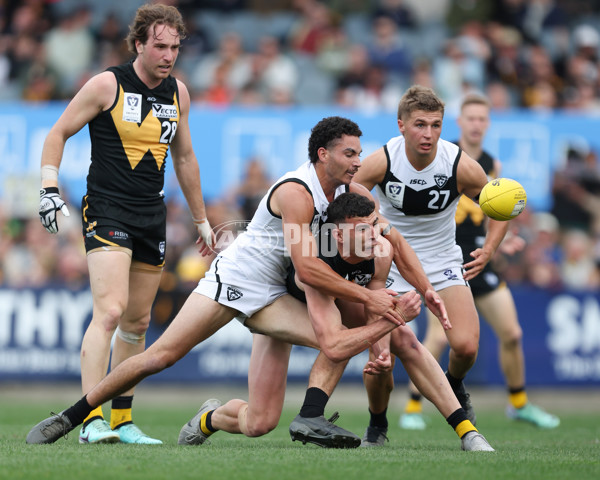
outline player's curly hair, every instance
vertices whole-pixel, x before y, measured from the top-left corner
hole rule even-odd
[[[368,217],[375,209],[375,203],[367,197],[353,192],[346,192],[337,197],[328,205],[327,212],[327,222],[330,223],[338,224],[349,218],[362,217]]]
[[[308,152],[310,161],[314,164],[319,160],[318,151],[320,147],[331,148],[336,141],[340,139],[343,135],[354,136],[358,137],[362,136],[362,132],[356,123],[348,119],[337,116],[325,117],[312,128],[308,144]]]
[[[153,24],[166,25],[175,29],[182,41],[186,36],[186,30],[182,15],[176,7],[159,4],[147,4],[140,7],[137,11],[133,22],[129,27],[129,33],[126,39],[129,51],[134,54],[137,54],[135,43],[137,39],[144,45],[148,39],[149,29]]]
[[[441,112],[443,118],[444,113],[445,104],[431,88],[419,85],[414,85],[406,90],[399,103],[398,110],[398,119],[402,119],[407,117],[413,112],[419,110],[429,112]]]

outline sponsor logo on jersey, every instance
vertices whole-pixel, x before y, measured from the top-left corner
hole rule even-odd
[[[155,97],[147,97],[147,101],[149,102],[153,102],[157,100],[156,99]]]
[[[389,288],[392,284],[393,286],[394,281],[393,278],[389,277],[386,280],[386,285],[385,283],[386,288]]]
[[[448,279],[449,280],[459,280],[459,277],[451,270],[453,269],[448,269],[443,272],[444,274]]]
[[[448,180],[448,176],[444,174],[435,174],[434,177],[434,179],[438,187],[441,188],[446,184]]]
[[[239,290],[230,286],[228,286],[227,291],[227,297],[228,301],[234,301],[239,299],[243,297],[243,293]]]
[[[126,122],[130,122],[141,123],[141,113],[142,95],[140,94],[125,92],[124,95],[123,109],[123,113],[122,120]]]
[[[117,239],[127,239],[130,237],[129,236],[126,232],[118,231],[109,231],[108,233],[110,237]]]
[[[159,244],[159,251],[161,255],[164,255],[166,248],[166,243],[165,241],[161,241]]]
[[[174,105],[170,105],[154,103],[153,102],[152,107],[153,116],[159,118],[163,118],[176,119],[178,116],[177,111],[177,107]]]
[[[354,272],[350,274],[350,278],[354,277],[354,282],[359,285],[364,286],[365,286],[371,281],[372,275],[370,274],[363,274],[358,272]]]
[[[427,184],[426,180],[422,179],[411,179],[410,182],[410,184],[426,185]]]

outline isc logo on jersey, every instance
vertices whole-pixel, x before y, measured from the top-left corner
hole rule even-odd
[[[176,106],[172,105],[159,104],[155,103],[152,106],[153,116],[159,118],[168,118],[170,119],[177,118],[177,110]]]

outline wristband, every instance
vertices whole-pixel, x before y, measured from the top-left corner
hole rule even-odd
[[[45,195],[48,194],[59,194],[59,190],[58,187],[46,187],[40,189],[40,197]]]

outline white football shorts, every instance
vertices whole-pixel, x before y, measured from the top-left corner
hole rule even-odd
[[[236,309],[242,314],[237,319],[243,322],[258,311],[274,302],[278,298],[287,293],[286,285],[274,285],[248,278],[239,267],[228,258],[219,256],[212,263],[210,268],[194,290],[194,293],[198,293],[208,297],[223,305]]]
[[[456,285],[468,286],[468,282],[464,279],[463,258],[461,249],[457,244],[449,249],[441,253],[435,253],[417,254],[425,272],[429,280],[436,291],[439,291],[448,287]],[[386,287],[402,294],[415,289],[400,274],[395,264],[392,263]]]

